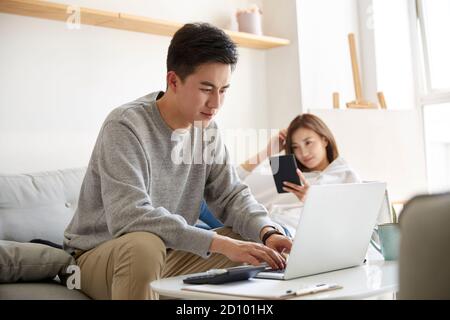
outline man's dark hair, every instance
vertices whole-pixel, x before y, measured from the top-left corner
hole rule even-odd
[[[233,71],[238,59],[238,55],[236,45],[224,31],[207,23],[193,23],[191,24],[186,24],[175,33],[172,39],[168,50],[167,61],[167,72],[174,71],[180,78],[183,82],[186,77],[195,72],[195,70],[199,65],[207,63],[221,63],[230,65]]]

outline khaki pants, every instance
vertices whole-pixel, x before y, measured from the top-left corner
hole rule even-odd
[[[157,279],[198,272],[203,272],[212,268],[226,268],[236,266],[240,264],[229,260],[226,256],[218,254],[212,254],[207,260],[189,252],[167,249],[162,240],[154,234],[146,232],[134,232],[106,242],[84,253],[76,259],[81,271],[81,290],[93,299],[159,299],[158,294],[150,289],[150,283]],[[242,240],[238,234],[232,232],[230,228],[222,228],[215,230],[218,234]]]

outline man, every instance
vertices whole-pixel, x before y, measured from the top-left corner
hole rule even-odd
[[[291,249],[291,241],[276,229],[280,227],[270,220],[264,207],[256,202],[245,185],[241,183],[229,160],[227,151],[219,135],[204,139],[208,130],[217,133],[213,118],[221,106],[237,59],[236,46],[223,31],[207,24],[187,24],[177,31],[170,44],[167,59],[167,91],[153,93],[113,110],[102,125],[81,189],[77,210],[65,233],[65,249],[74,255],[81,270],[81,290],[94,299],[155,299],[159,296],[150,289],[149,283],[157,278],[204,271],[213,268],[225,268],[247,263],[256,265],[266,261],[273,269],[284,268],[285,260],[281,253]],[[216,232],[195,227],[203,197],[215,214],[227,227]],[[203,161],[182,161],[175,155],[183,153],[184,160],[188,151],[184,148],[178,153],[181,144],[205,151]],[[241,240],[244,239],[260,242],[264,240],[265,244]]]

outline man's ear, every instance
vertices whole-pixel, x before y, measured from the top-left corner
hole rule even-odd
[[[180,80],[174,71],[169,71],[167,74],[166,79],[168,87],[174,92],[176,92],[178,84]]]

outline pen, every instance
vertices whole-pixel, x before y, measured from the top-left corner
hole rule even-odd
[[[299,296],[317,293],[320,292],[338,289],[342,288],[342,287],[336,284],[318,284],[316,285],[311,286],[304,288],[303,288],[296,290],[287,290],[286,293],[281,297]]]

